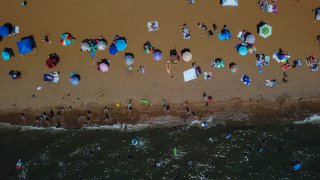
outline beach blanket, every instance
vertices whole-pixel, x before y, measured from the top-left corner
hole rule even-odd
[[[184,80],[186,82],[197,78],[196,72],[195,68],[190,68],[192,69],[189,69],[183,72]]]
[[[186,39],[190,39],[191,38],[190,31],[188,28],[185,28],[181,31],[183,31],[183,38]]]
[[[272,88],[278,85],[278,84],[275,79],[271,80],[266,80],[266,81],[265,85],[271,87]]]
[[[159,26],[158,21],[151,21],[153,22],[148,22],[147,24],[147,28],[149,32],[150,32],[154,31],[159,30]]]
[[[43,80],[46,81],[50,82],[57,83],[60,81],[59,78],[59,73],[57,72],[50,72],[52,73],[48,73],[44,74]]]
[[[280,63],[285,63],[289,60],[290,56],[291,55],[285,54],[283,58],[279,59],[278,54],[278,52],[274,52],[273,55],[273,59],[275,59],[278,63],[282,62]]]

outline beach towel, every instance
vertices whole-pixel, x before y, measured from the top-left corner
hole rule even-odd
[[[184,80],[186,82],[197,78],[196,72],[195,68],[190,68],[192,69],[189,69],[183,72]]]
[[[191,38],[190,31],[188,28],[185,28],[181,31],[183,31],[183,38],[186,39],[190,39]]]
[[[271,80],[266,80],[266,81],[265,85],[271,87],[272,88],[278,85],[278,84],[275,79]]]
[[[57,72],[53,72],[45,74],[44,75],[43,80],[46,81],[55,83],[59,82],[59,73]]]
[[[147,28],[149,32],[150,32],[154,31],[159,30],[159,26],[158,21],[151,21],[153,22],[148,22],[147,24]]]

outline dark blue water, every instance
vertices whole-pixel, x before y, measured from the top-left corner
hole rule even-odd
[[[274,124],[261,126],[216,126],[205,129],[197,127],[182,128],[178,127],[174,128],[147,129],[129,132],[116,130],[23,130],[19,128],[0,128],[0,139],[0,179],[128,179],[320,179],[320,126],[313,124],[294,124],[278,125]],[[16,162],[20,157],[23,161],[21,170],[15,170]],[[293,171],[293,165],[297,161],[303,165],[298,171]],[[131,140],[135,136],[138,140],[138,145],[132,145]],[[229,131],[232,136],[230,140],[225,137]],[[176,154],[172,151],[176,148]]]

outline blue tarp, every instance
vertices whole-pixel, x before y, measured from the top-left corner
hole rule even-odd
[[[4,26],[0,26],[0,36],[8,36],[10,33],[8,27]]]
[[[24,39],[17,42],[18,49],[20,54],[28,54],[26,53],[32,52],[32,46],[31,41],[28,37],[27,39]]]

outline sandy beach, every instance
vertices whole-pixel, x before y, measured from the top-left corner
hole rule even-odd
[[[279,12],[275,14],[263,12],[256,1],[240,1],[238,7],[222,7],[218,1],[196,1],[195,5],[190,5],[184,0],[165,1],[93,0],[80,2],[75,0],[45,2],[38,0],[28,1],[27,7],[20,6],[19,1],[0,2],[1,24],[9,22],[20,27],[20,33],[13,37],[4,37],[0,44],[0,50],[9,47],[15,51],[15,58],[0,63],[0,80],[3,84],[0,90],[0,122],[21,123],[16,119],[21,112],[28,114],[28,122],[32,124],[38,113],[52,109],[56,112],[61,106],[66,110],[75,111],[72,117],[77,117],[79,109],[84,112],[91,110],[94,116],[104,120],[103,109],[106,106],[116,110],[115,103],[119,103],[125,106],[129,99],[133,99],[133,115],[120,108],[117,113],[124,112],[119,119],[130,119],[127,123],[141,121],[132,119],[142,117],[141,113],[152,111],[151,116],[161,116],[165,114],[160,105],[163,97],[173,109],[167,115],[182,117],[186,106],[194,107],[199,111],[217,112],[224,107],[231,107],[238,102],[251,105],[243,107],[248,109],[264,105],[279,107],[280,102],[290,101],[288,107],[302,101],[307,105],[309,101],[316,104],[320,93],[320,79],[319,72],[312,72],[305,64],[305,59],[311,54],[315,54],[318,59],[320,47],[315,40],[319,34],[320,22],[315,22],[313,9],[320,7],[320,2],[313,0],[283,0],[278,2]],[[257,52],[272,56],[273,52],[281,48],[291,55],[290,63],[297,59],[304,60],[301,68],[292,68],[286,71],[288,83],[282,83],[284,71],[280,69],[281,64],[272,59],[261,75],[255,65],[255,55],[240,56],[234,48],[239,41],[236,36],[243,28],[255,35]],[[127,49],[112,57],[107,50],[98,52],[92,61],[89,52],[80,52],[81,40],[103,36],[107,41],[109,46],[115,35],[125,36],[128,41]],[[166,63],[170,50],[176,48],[178,52],[185,48],[189,48],[194,58],[189,62],[182,61],[171,65],[171,74],[166,73]],[[213,78],[205,81],[202,74],[195,80],[184,82],[182,72],[190,68],[193,61],[204,71],[213,72]],[[37,46],[33,53],[22,56],[18,53],[16,42],[29,34],[34,36]],[[143,52],[143,44],[149,40],[153,46],[162,51],[163,57],[161,61],[155,62],[151,55]],[[267,23],[273,27],[272,35],[265,39],[258,35],[256,25],[262,21]],[[53,71],[60,71],[61,83],[51,83],[43,81],[43,74]],[[59,38],[63,32],[69,32],[76,38],[76,42],[67,47],[61,45]],[[49,53],[57,53],[60,57],[60,63],[52,70],[45,65]],[[134,70],[129,73],[123,59],[126,52],[133,53],[135,57]],[[219,41],[216,34],[227,24],[233,37],[227,41]],[[106,73],[99,72],[94,64],[104,58],[110,60],[110,70]],[[212,30],[212,24],[217,24],[218,28],[213,37],[208,37],[207,33],[197,27],[198,22],[203,22]],[[68,74],[74,70],[81,75],[80,85],[72,86],[68,81]],[[225,61],[226,67],[222,69],[210,68],[210,61],[219,57]],[[147,32],[146,22],[155,20],[159,22],[159,31]],[[185,41],[182,37],[181,27],[185,23],[190,27],[191,39]],[[21,80],[10,80],[8,73],[10,69],[22,71]],[[250,86],[246,86],[239,80],[243,74],[248,74],[253,82]],[[265,80],[276,79],[280,84],[273,88],[265,87]],[[214,102],[206,106],[202,95],[203,91],[214,98]],[[240,70],[236,73],[231,73],[227,66],[233,62],[237,63]],[[147,107],[138,105],[141,98],[149,99],[150,103]],[[147,66],[147,74],[142,74],[137,71],[141,65]],[[48,45],[40,40],[47,34],[52,43]],[[41,91],[36,90],[41,85]]]

